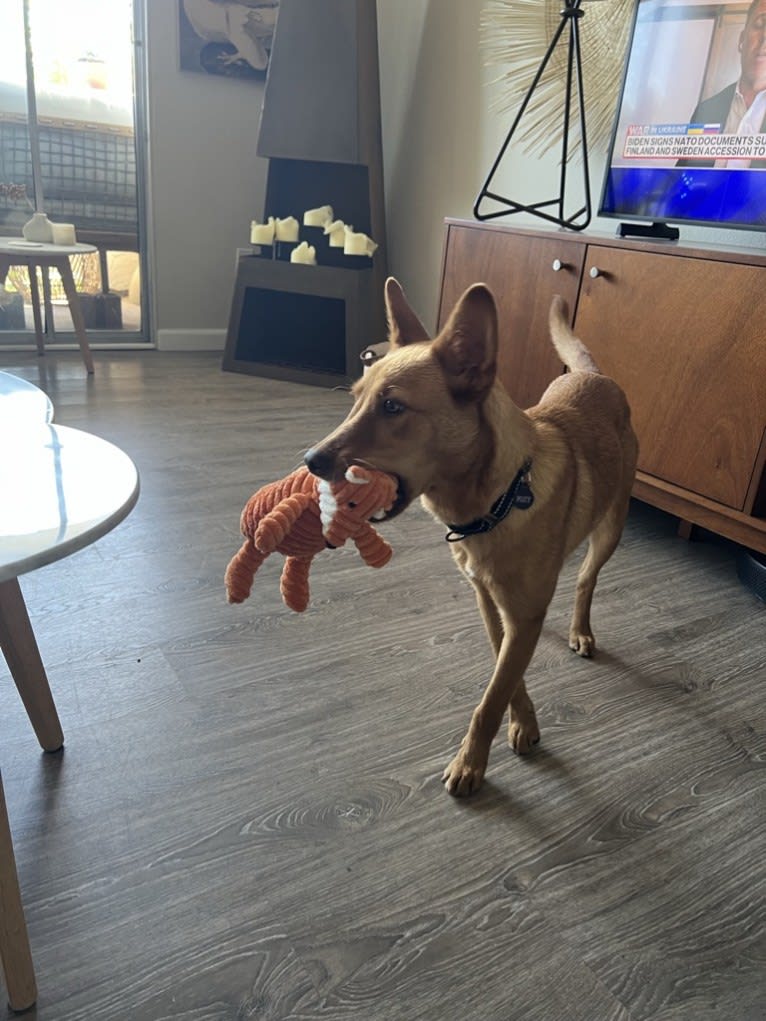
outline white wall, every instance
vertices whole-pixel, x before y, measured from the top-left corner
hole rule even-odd
[[[496,89],[489,83],[503,71],[499,66],[486,67],[480,43],[481,0],[378,0],[382,124],[390,271],[399,278],[428,329],[435,327],[445,216],[472,218],[472,206],[513,118],[495,112]],[[249,219],[262,213],[267,163],[254,155],[263,89],[259,84],[178,71],[176,3],[149,1],[150,133],[155,306],[160,345],[200,343],[222,347],[228,316],[236,248],[247,243]],[[556,195],[558,188],[557,156],[528,157],[512,146],[495,183],[501,193],[525,203]],[[766,234],[685,227],[683,239],[764,249]],[[590,152],[593,207],[598,205],[605,158],[603,150]],[[595,219],[586,233],[614,233],[615,221]],[[543,220],[521,213],[506,222],[545,227]]]
[[[155,339],[161,348],[223,348],[233,285],[236,248],[249,244],[249,221],[262,212],[267,162],[254,155],[263,96],[263,83],[231,79],[180,70],[178,63],[178,2],[147,0],[147,39],[150,188],[149,201],[149,233]]]
[[[378,15],[384,167],[390,271],[398,277],[429,330],[434,327],[441,258],[444,216],[469,216],[484,166],[483,148],[484,122],[481,57],[477,46],[481,3],[456,0],[378,0]]]

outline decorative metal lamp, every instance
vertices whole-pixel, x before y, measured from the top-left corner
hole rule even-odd
[[[585,113],[584,77],[594,89],[593,102],[588,102],[594,137],[602,142],[610,129],[630,23],[629,12],[633,0],[601,0],[588,22],[588,66],[584,76],[580,44],[580,20],[583,16],[582,0],[494,0],[487,9],[483,23],[486,46],[491,61],[513,65],[502,79],[508,84],[511,101],[521,101],[514,120],[474,204],[474,216],[481,221],[525,211],[562,227],[580,231],[589,225],[592,213]],[[492,185],[507,150],[521,127],[527,140],[526,149],[544,152],[560,143],[559,195],[526,205],[500,194]],[[581,148],[583,205],[567,214],[568,163],[576,149]],[[520,93],[520,84],[528,80],[523,72],[533,72],[541,49],[540,35],[551,40],[527,90]],[[555,119],[562,109],[561,78],[564,84],[563,117],[559,131],[555,130]],[[550,26],[558,15],[558,24],[550,37]]]

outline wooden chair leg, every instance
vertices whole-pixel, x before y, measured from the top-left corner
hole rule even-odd
[[[89,374],[94,374],[94,368],[91,351],[88,343],[84,319],[69,260],[66,256],[56,262],[56,266],[61,276],[84,363]]]
[[[0,646],[41,747],[48,752],[58,751],[63,745],[64,737],[53,698],[17,578],[0,582]]]
[[[36,1002],[37,992],[33,963],[19,886],[10,828],[1,776],[0,777],[0,962],[5,980],[9,1004],[13,1011],[27,1010]]]

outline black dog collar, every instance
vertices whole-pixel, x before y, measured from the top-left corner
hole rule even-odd
[[[532,464],[531,459],[527,459],[517,473],[508,489],[495,501],[488,514],[467,524],[461,525],[448,524],[449,531],[445,537],[446,541],[451,542],[460,541],[471,535],[481,534],[492,530],[506,517],[514,506],[524,510],[528,509],[535,500],[529,484],[530,480],[529,475]]]

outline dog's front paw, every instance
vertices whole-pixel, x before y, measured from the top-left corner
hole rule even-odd
[[[450,795],[461,797],[473,794],[480,788],[486,768],[486,759],[482,764],[470,763],[461,750],[453,759],[445,769],[441,779]]]
[[[569,647],[579,655],[585,658],[592,658],[596,645],[594,637],[592,633],[586,634],[582,634],[572,631],[569,636]]]

